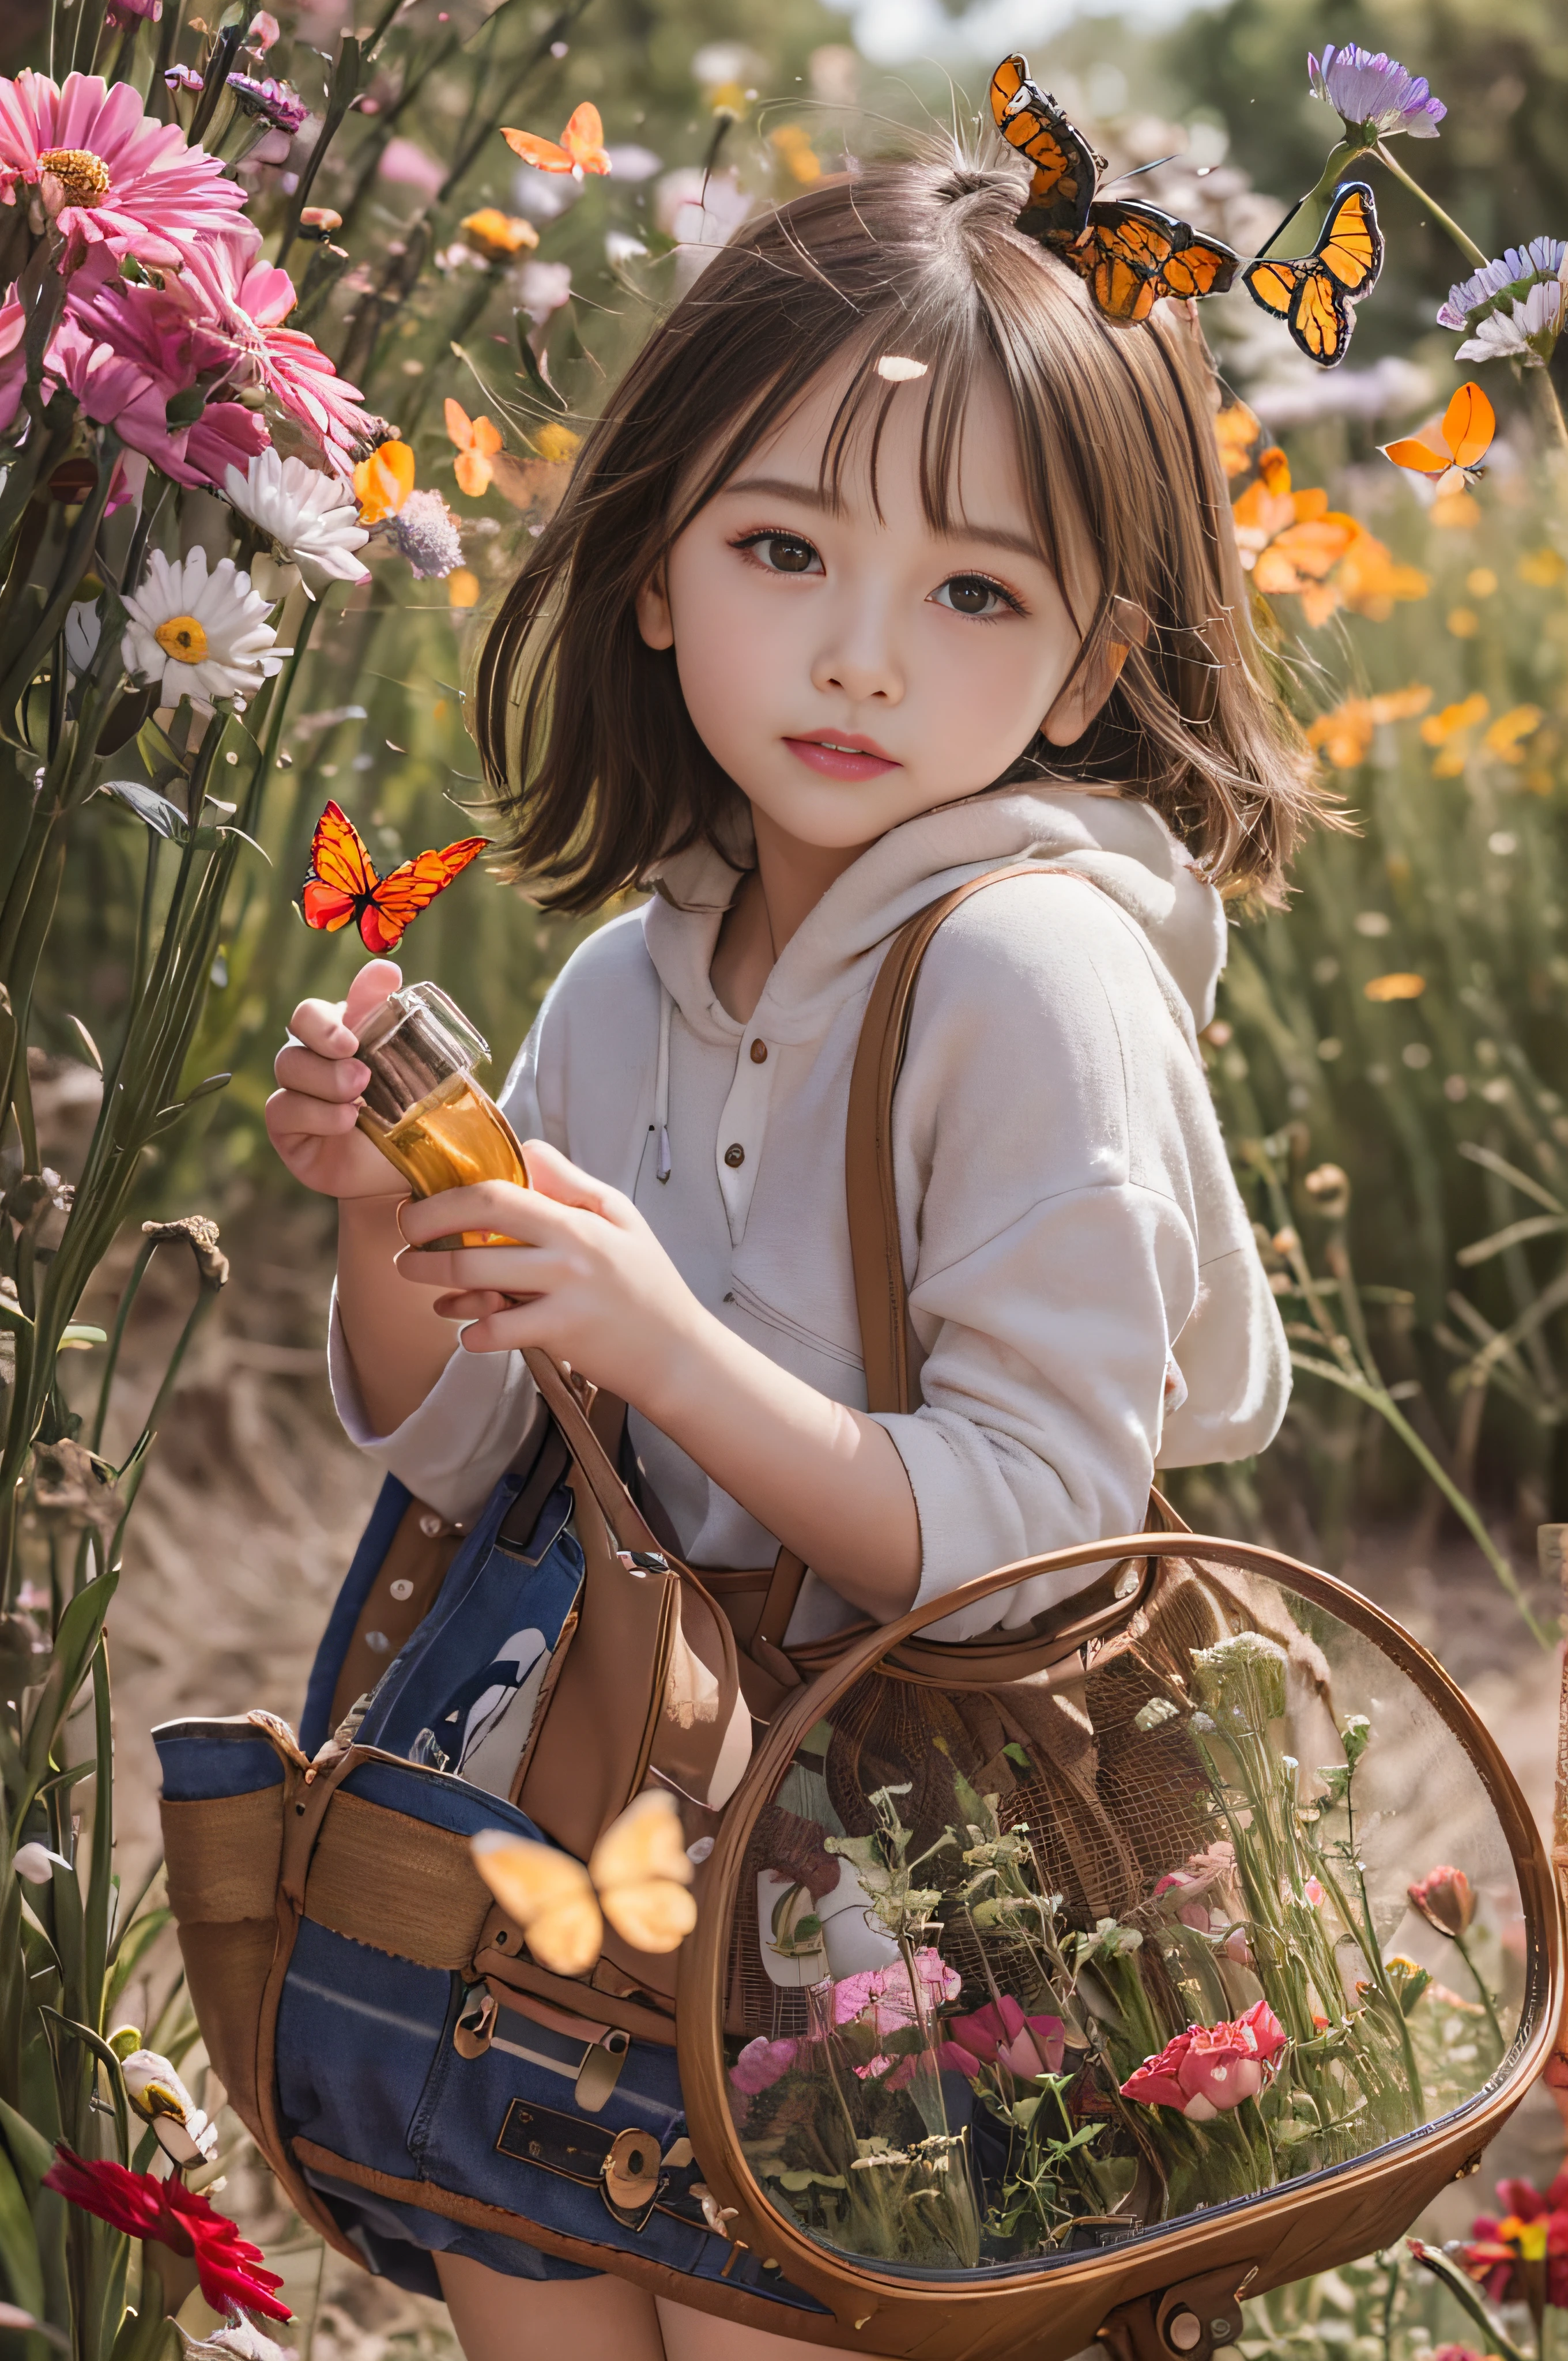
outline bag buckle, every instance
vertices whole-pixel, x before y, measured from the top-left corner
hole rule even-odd
[[[619,2133],[613,2141],[601,2167],[601,2194],[610,2214],[626,2227],[641,2232],[663,2185],[659,2141],[652,2134],[630,2127]]]
[[[479,2058],[488,2051],[496,2028],[499,2008],[496,1997],[484,1983],[467,1987],[454,2029],[453,2045],[460,2058],[470,2060]]]
[[[610,2028],[597,2041],[587,2047],[576,2078],[574,2095],[577,2107],[585,2113],[597,2114],[601,2111],[615,2089],[630,2044],[630,2036],[620,2028]]]

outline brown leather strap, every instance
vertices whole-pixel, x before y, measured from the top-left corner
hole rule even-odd
[[[785,1547],[780,1547],[760,1616],[750,1643],[749,1653],[787,1688],[801,1686],[802,1675],[784,1650],[784,1640],[806,1573],[804,1560]]]
[[[1009,864],[972,878],[917,913],[896,936],[885,956],[867,1005],[851,1076],[846,1133],[846,1185],[852,1263],[870,1411],[905,1413],[917,1405],[918,1394],[897,1213],[892,1129],[894,1091],[905,1057],[915,984],[928,944],[945,919],[973,894],[1007,877],[1038,873],[1036,862]]]
[[[659,1543],[619,1476],[570,1385],[547,1353],[539,1348],[526,1348],[523,1356],[575,1460],[589,1487],[619,1548],[662,1554]]]

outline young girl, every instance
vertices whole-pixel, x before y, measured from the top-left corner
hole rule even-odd
[[[634,886],[652,895],[591,937],[558,978],[505,1088],[532,1188],[493,1184],[411,1203],[356,1125],[357,1022],[400,978],[373,961],[340,1007],[305,1002],[278,1062],[270,1135],[294,1174],[340,1201],[341,1248],[330,1354],[338,1409],[355,1443],[449,1518],[472,1516],[517,1450],[537,1400],[519,1347],[539,1345],[628,1402],[637,1458],[695,1567],[762,1565],[783,1542],[810,1565],[789,1638],[897,1616],[1007,1562],[1143,1526],[1153,1471],[1256,1453],[1276,1432],[1288,1385],[1285,1342],[1212,1110],[1197,1046],[1225,952],[1221,886],[1271,895],[1312,800],[1306,763],[1257,661],[1212,431],[1213,386],[1195,326],[1168,305],[1135,327],[1102,321],[1080,281],[1014,226],[1024,192],[1016,171],[898,164],[823,184],[738,234],[652,337],[583,449],[566,500],[501,607],[478,668],[477,733],[505,817],[507,866],[545,903],[582,913]],[[842,1176],[849,1076],[867,999],[890,937],[958,882],[1009,862],[1024,872],[971,897],[939,931],[922,968],[894,1118],[897,1198],[923,1398],[910,1414],[867,1416]],[[515,2279],[449,2253],[437,2265],[469,2361],[497,2361],[570,2337],[575,2355],[685,2361],[800,2350],[519,2248]],[[932,1626],[940,1639],[1025,1622],[1054,1599],[1038,1580]],[[460,1252],[404,1252],[466,1226],[519,1241]]]

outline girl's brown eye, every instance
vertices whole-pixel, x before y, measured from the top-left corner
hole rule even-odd
[[[955,611],[967,616],[981,616],[990,612],[990,602],[998,597],[995,586],[980,577],[955,577],[943,586],[948,595],[947,601]]]
[[[816,555],[815,550],[807,541],[773,534],[762,544],[767,548],[771,564],[774,570],[798,574],[808,571]]]

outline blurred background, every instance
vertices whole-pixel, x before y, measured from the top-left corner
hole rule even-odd
[[[298,317],[407,444],[461,520],[463,566],[422,582],[384,559],[317,631],[269,785],[258,856],[240,869],[190,1071],[234,1077],[146,1156],[140,1213],[215,1217],[234,1274],[164,1415],[114,1614],[123,1851],[155,1843],[150,1723],[183,1710],[298,1709],[307,1662],[375,1487],[334,1430],[321,1367],[332,1219],[271,1161],[260,1116],[290,1010],[307,993],[341,996],[363,953],[356,934],[309,934],[296,906],[313,822],[330,795],[359,823],[380,866],[486,825],[463,699],[487,611],[556,501],[576,435],[645,332],[748,210],[887,147],[972,140],[992,66],[1016,48],[1113,160],[1157,200],[1254,253],[1319,173],[1336,126],[1308,88],[1307,51],[1346,40],[1392,51],[1449,104],[1441,137],[1400,153],[1486,254],[1568,228],[1568,18],[1554,0],[1428,1],[1146,0],[1117,13],[1052,0],[409,0],[308,195],[343,218],[305,262]],[[1543,1813],[1549,1807],[1556,1667],[1506,1592],[1515,1585],[1550,1641],[1562,1606],[1536,1573],[1536,1527],[1568,1520],[1568,484],[1536,372],[1488,369],[1499,431],[1481,484],[1435,499],[1376,447],[1437,417],[1464,374],[1435,310],[1466,267],[1424,203],[1374,166],[1389,258],[1343,368],[1315,370],[1239,291],[1203,309],[1234,418],[1230,442],[1274,660],[1354,826],[1308,844],[1283,910],[1234,909],[1229,970],[1204,1049],[1236,1164],[1304,1364],[1283,1435],[1255,1466],[1187,1473],[1174,1488],[1195,1524],[1261,1537],[1361,1582],[1435,1645],[1499,1732]],[[69,1176],[97,1104],[78,1026],[107,1044],[126,1020],[140,878],[138,834],[100,796],[86,810],[35,1015],[34,1093],[52,1162]],[[583,926],[538,912],[476,866],[422,919],[406,972],[436,978],[488,1034],[501,1072]],[[240,166],[263,227],[298,202],[355,0],[305,0],[267,59],[313,109],[297,135],[274,134]],[[1262,495],[1258,452],[1274,444],[1344,532],[1331,562],[1262,562],[1283,529]],[[498,117],[554,137],[582,99],[601,109],[613,170],[580,182],[521,167],[490,127]],[[439,2324],[358,2283],[329,2286],[315,2334],[359,2351],[439,2337]],[[188,1277],[154,1267],[126,1349],[148,1386],[187,1308]],[[11,0],[0,16],[0,72],[41,61],[42,9]],[[446,401],[495,424],[502,449],[460,477]],[[1549,2109],[1520,2134],[1522,2162],[1549,2179],[1557,2125]],[[89,1320],[111,1313],[130,1246],[102,1271]],[[114,1412],[129,1438],[147,1406],[132,1382]],[[181,0],[164,0],[171,56]]]

